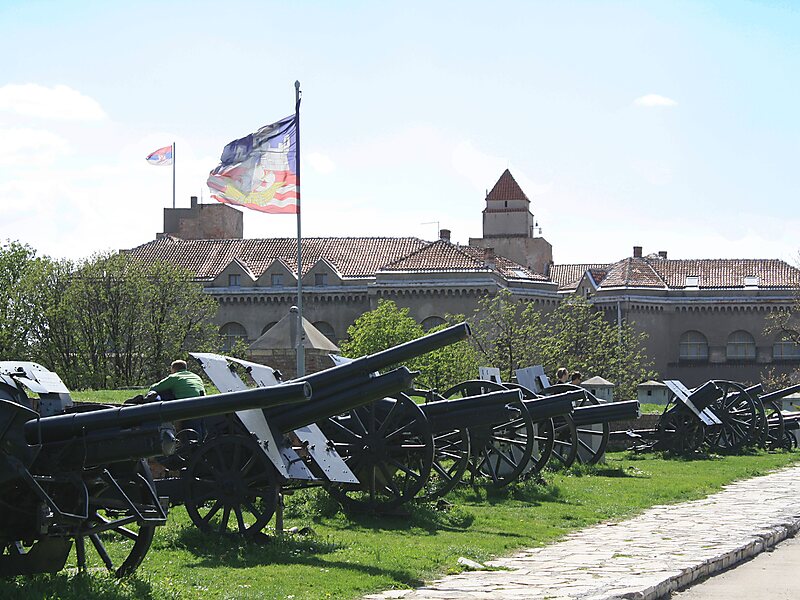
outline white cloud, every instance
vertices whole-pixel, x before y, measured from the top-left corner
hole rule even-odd
[[[91,98],[65,85],[57,85],[51,88],[35,84],[8,84],[0,88],[0,110],[7,110],[22,115],[48,119],[71,120],[101,120],[106,118],[106,114],[98,102]]]
[[[58,158],[71,152],[70,144],[63,138],[56,134],[46,130],[23,128],[0,128],[0,167],[6,166],[35,165],[41,166],[52,164]]]
[[[313,169],[319,173],[325,175],[333,173],[336,168],[335,162],[326,155],[316,152],[311,152],[305,157]]]
[[[649,107],[668,107],[677,106],[678,102],[668,97],[667,97],[656,94],[649,94],[640,97],[634,100],[634,104],[638,106]]]

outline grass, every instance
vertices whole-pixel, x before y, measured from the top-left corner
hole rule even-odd
[[[565,472],[545,473],[543,480],[520,483],[499,491],[461,488],[439,505],[425,504],[411,507],[407,515],[399,517],[345,516],[322,490],[303,490],[287,497],[286,527],[297,526],[304,532],[261,544],[205,534],[193,527],[182,507],[172,509],[168,525],[159,529],[152,548],[136,576],[117,581],[100,572],[74,576],[65,571],[56,575],[17,578],[0,583],[0,597],[43,600],[52,598],[175,599],[283,598],[287,599],[354,598],[382,589],[413,587],[441,573],[461,571],[456,561],[462,556],[481,562],[517,549],[551,543],[568,532],[605,520],[629,517],[652,505],[679,502],[703,497],[731,481],[759,475],[796,461],[796,454],[781,453],[709,458],[705,460],[664,459],[657,456],[613,453],[601,467],[577,467]]]

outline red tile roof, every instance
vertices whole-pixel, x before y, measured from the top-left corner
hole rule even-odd
[[[502,174],[492,189],[487,196],[487,200],[494,201],[529,200],[508,169],[506,169]]]
[[[757,286],[762,289],[791,289],[800,286],[800,270],[781,260],[773,259],[708,259],[678,260],[662,259],[655,256],[647,256],[624,259],[609,265],[595,265],[577,264],[555,265],[551,268],[551,278],[558,283],[561,290],[574,290],[587,270],[591,271],[594,278],[602,290],[617,287],[674,289],[685,289],[687,277],[698,277],[698,288],[703,289],[741,289],[745,287],[745,277],[758,277]]]
[[[321,259],[325,259],[345,278],[374,277],[378,271],[456,272],[489,271],[483,261],[483,249],[457,245],[441,240],[429,242],[410,237],[406,238],[306,238],[302,239],[303,275]],[[184,240],[172,237],[165,237],[128,250],[129,255],[146,262],[164,261],[187,268],[198,280],[211,281],[235,259],[257,279],[262,275],[276,259],[281,259],[292,272],[296,272],[296,238],[202,240]],[[506,279],[530,279],[538,281],[549,281],[542,275],[534,272],[506,258],[497,256],[494,260],[496,270]]]

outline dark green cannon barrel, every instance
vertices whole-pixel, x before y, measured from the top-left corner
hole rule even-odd
[[[129,405],[86,412],[57,415],[30,420],[25,425],[25,436],[29,444],[38,444],[67,440],[95,430],[122,429],[149,423],[162,423],[229,413],[242,410],[263,408],[269,406],[307,401],[311,396],[312,386],[305,381],[264,388],[259,388],[187,399],[156,402],[140,405]]]
[[[789,395],[800,391],[800,384],[796,384],[796,385],[781,389],[776,391],[761,395],[759,397],[763,403],[772,401],[779,400]]]
[[[400,367],[382,375],[368,377],[363,381],[351,386],[345,390],[332,394],[323,394],[318,398],[316,392],[313,400],[302,405],[284,408],[278,411],[265,411],[269,423],[282,432],[286,432],[342,414],[349,410],[408,389],[412,384],[416,374],[405,367]]]
[[[636,419],[640,417],[640,409],[638,400],[633,400],[629,401],[625,401],[580,407],[575,408],[572,415],[573,420],[576,426],[583,426],[598,423],[604,423]]]
[[[349,385],[349,380],[358,375],[369,374],[452,344],[468,337],[470,331],[467,323],[462,323],[379,352],[356,359],[346,364],[336,366],[326,370],[299,378],[293,381],[306,381],[311,383],[316,393],[326,395],[341,390],[333,385],[340,384]]]
[[[572,390],[566,392],[524,401],[526,407],[531,417],[534,422],[542,421],[548,419],[569,414],[573,412],[574,403],[584,398],[584,392],[580,390]]]
[[[521,400],[520,390],[501,390],[480,395],[466,397],[458,399],[436,401],[419,406],[430,422],[433,431],[438,433],[455,429],[462,429],[486,425],[493,425],[506,422],[518,416],[518,410],[507,405]]]

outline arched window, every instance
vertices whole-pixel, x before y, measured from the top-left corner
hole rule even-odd
[[[223,350],[229,352],[235,344],[237,340],[247,341],[247,333],[245,329],[241,324],[235,322],[231,322],[224,325],[220,328],[220,334],[222,341]]]
[[[443,318],[436,316],[432,316],[427,318],[422,321],[421,325],[424,331],[428,331],[433,328],[444,324],[446,322]]]
[[[773,360],[800,360],[800,346],[789,334],[783,334],[776,339],[773,348]]]
[[[262,329],[261,334],[262,335],[264,334],[277,324],[277,322],[270,322]]]
[[[679,352],[679,360],[690,360],[703,361],[708,359],[708,343],[706,337],[701,333],[697,331],[687,331],[680,337]]]
[[[754,360],[756,353],[756,346],[752,335],[745,331],[740,330],[734,332],[729,335],[727,343],[726,354],[727,358],[731,360]]]
[[[334,328],[328,323],[323,321],[313,322],[314,327],[318,329],[329,340],[334,343],[336,342],[336,337]]]

